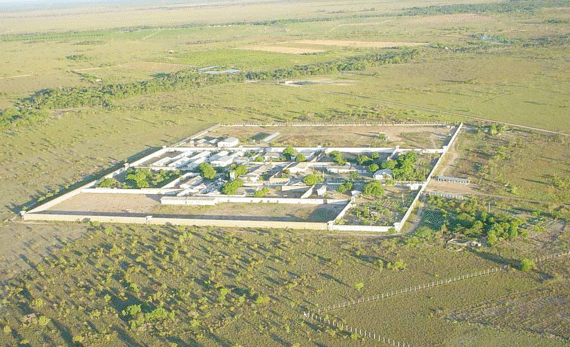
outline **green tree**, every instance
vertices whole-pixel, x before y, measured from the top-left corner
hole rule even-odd
[[[387,160],[381,164],[381,168],[384,169],[388,169],[392,170],[396,168],[397,162],[394,160]]]
[[[296,152],[291,145],[288,145],[283,151],[283,155],[288,159],[286,160],[291,160],[291,159],[295,154]]]
[[[534,269],[536,265],[535,265],[534,261],[531,260],[527,258],[521,260],[519,268],[522,271],[526,272],[530,271]]]
[[[344,193],[352,189],[353,187],[353,183],[351,182],[346,182],[342,184],[336,190],[340,193]]]
[[[364,283],[360,282],[358,282],[354,284],[355,288],[357,291],[361,291],[364,287]]]
[[[376,164],[374,163],[372,164],[367,167],[367,171],[370,173],[373,173],[379,170],[379,166]]]
[[[232,195],[236,193],[238,189],[238,188],[243,186],[243,182],[241,179],[237,179],[226,183],[222,188],[222,193],[228,195]]]
[[[300,153],[296,156],[295,161],[298,162],[302,162],[306,161],[306,156],[301,153]]]
[[[316,185],[316,184],[321,182],[325,179],[322,176],[314,174],[309,174],[303,178],[303,182],[307,185],[312,186]]]
[[[208,163],[202,163],[199,165],[199,169],[200,171],[202,176],[207,179],[214,179],[214,178],[216,174],[216,170]]]
[[[269,192],[269,188],[268,187],[264,187],[264,188],[255,191],[254,194],[255,197],[262,197],[266,196]]]
[[[486,240],[487,244],[492,247],[493,246],[497,243],[498,239],[498,238],[495,232],[493,231],[489,231],[487,235]]]
[[[329,154],[333,161],[340,165],[343,165],[345,162],[343,158],[343,154],[341,152],[337,151],[333,151]]]
[[[386,193],[380,181],[376,180],[372,182],[365,185],[363,189],[363,193],[364,195],[373,196],[382,196]]]

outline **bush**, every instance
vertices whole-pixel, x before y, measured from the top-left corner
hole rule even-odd
[[[366,184],[363,189],[363,193],[364,195],[375,196],[382,196],[386,193],[380,181],[373,181],[373,182]]]
[[[535,265],[534,261],[531,260],[527,258],[521,260],[520,264],[519,269],[524,272],[528,272],[534,269],[536,265]]]
[[[216,174],[216,170],[208,163],[203,163],[199,165],[199,169],[201,173],[202,176],[207,179],[214,179],[214,178]]]
[[[267,187],[265,187],[261,189],[254,192],[254,196],[257,197],[262,197],[266,196],[269,192],[269,188]]]
[[[307,185],[312,186],[316,185],[318,183],[323,182],[324,178],[322,176],[314,174],[309,174],[311,175],[308,175],[303,178],[303,182]]]
[[[243,186],[243,181],[239,179],[230,182],[227,182],[222,188],[222,193],[228,195],[232,195],[236,193],[238,188]]]
[[[375,164],[372,164],[367,167],[367,171],[370,173],[373,173],[379,170],[379,166],[378,165],[374,163]]]
[[[346,182],[342,184],[336,190],[340,193],[344,193],[351,190],[353,187],[353,183],[351,182]]]
[[[306,156],[301,153],[297,155],[295,159],[296,162],[302,162],[306,161]]]

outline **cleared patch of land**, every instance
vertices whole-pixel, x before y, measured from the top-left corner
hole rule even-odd
[[[299,221],[318,222],[327,222],[334,219],[343,208],[344,204],[303,205],[285,204],[249,203],[222,203],[212,206],[186,206],[160,205],[160,195],[124,194],[82,193],[48,209],[48,213],[77,214],[86,213],[109,214],[126,216],[133,215],[175,216],[199,218],[250,220]]]
[[[487,22],[495,20],[494,18],[490,16],[470,13],[464,14],[452,14],[444,15],[428,16],[424,16],[417,18],[406,20],[406,24],[415,24],[419,25],[434,24],[458,23],[475,22]]]
[[[450,130],[447,126],[406,126],[356,125],[354,126],[312,126],[308,127],[300,126],[221,126],[212,130],[206,135],[218,137],[229,136],[237,137],[243,143],[251,143],[262,140],[266,136],[279,132],[280,136],[271,141],[272,146],[313,146],[318,143],[324,146],[349,147],[374,147],[387,148],[397,146],[404,148],[440,148],[448,141]]]
[[[260,51],[280,53],[293,54],[310,54],[323,52],[326,51],[321,49],[307,48],[293,47],[279,46],[275,46],[256,45],[252,46],[243,46],[238,49],[249,50]]]
[[[376,41],[372,42],[362,41],[338,40],[300,40],[294,42],[296,43],[309,45],[328,46],[341,46],[346,47],[369,48],[381,48],[404,47],[409,47],[422,46],[427,45],[427,43],[407,42]]]

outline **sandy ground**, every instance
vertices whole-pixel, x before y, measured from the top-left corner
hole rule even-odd
[[[124,213],[150,213],[154,208],[160,204],[160,199],[158,195],[124,194],[109,194],[87,193],[82,193],[50,208],[49,211],[93,212]]]
[[[275,146],[283,145],[304,146],[314,146],[318,145],[344,147],[393,147],[397,145],[403,148],[407,147],[422,148],[441,148],[449,139],[449,130],[445,127],[415,126],[389,126],[385,127],[379,126],[339,126],[293,127],[269,126],[227,127],[221,126],[206,134],[211,137],[234,136],[242,141],[249,141],[249,139],[259,139],[278,131],[281,135],[271,142]],[[387,140],[382,140],[377,137],[381,132],[387,136]]]
[[[401,42],[379,41],[374,42],[360,41],[338,40],[299,40],[294,43],[312,45],[337,46],[354,47],[377,48],[384,48],[408,46],[416,46],[427,45],[427,43]]]
[[[326,50],[321,49],[307,48],[276,46],[254,45],[252,46],[246,46],[240,47],[237,49],[248,50],[252,50],[270,52],[282,53],[291,54],[307,54],[323,52]]]
[[[409,20],[405,23],[410,24],[435,24],[454,23],[477,22],[483,22],[492,21],[495,19],[488,16],[476,14],[451,14],[447,15],[425,16],[420,17]]]

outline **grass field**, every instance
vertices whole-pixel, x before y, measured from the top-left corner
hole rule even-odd
[[[331,313],[353,325],[414,345],[469,346],[567,346],[568,329],[559,313],[567,313],[567,263],[564,259],[538,264],[535,270],[524,272],[514,269],[520,260],[568,248],[568,205],[570,150],[567,136],[516,128],[516,124],[570,134],[568,116],[570,81],[570,2],[566,0],[491,1],[487,0],[435,1],[314,1],[292,2],[239,0],[229,3],[92,6],[0,12],[0,120],[15,115],[27,97],[44,89],[89,88],[86,93],[98,93],[99,87],[111,85],[119,90],[131,81],[150,85],[163,76],[213,66],[240,69],[241,75],[207,84],[194,83],[174,90],[137,92],[106,104],[84,105],[62,109],[43,104],[44,118],[3,128],[0,146],[0,329],[0,344],[85,346],[138,345],[201,346],[374,346],[375,342],[302,320],[302,311],[508,263],[509,271]],[[469,122],[447,161],[445,174],[471,178],[481,206],[489,206],[492,212],[524,219],[529,236],[498,240],[496,245],[464,251],[444,245],[456,230],[442,230],[442,219],[455,217],[453,210],[442,212],[424,200],[414,215],[422,233],[380,239],[375,236],[286,231],[197,229],[64,223],[24,224],[14,218],[21,209],[84,182],[156,148],[176,142],[216,123],[300,121],[307,122],[461,121]],[[393,144],[439,148],[443,140],[438,131],[430,134],[418,130],[387,133]],[[411,59],[387,64],[353,64],[364,56],[410,51],[418,52]],[[338,143],[355,144],[378,130],[369,127],[358,134],[337,136]],[[248,73],[279,71],[279,79],[247,80]],[[308,134],[293,134],[276,139],[284,143],[305,144]],[[417,47],[381,48],[379,42],[428,43]],[[511,124],[494,133],[484,119]],[[387,268],[400,260],[407,265],[402,271]],[[312,136],[326,139],[327,130],[317,129]],[[315,69],[326,62],[334,62],[334,69]],[[307,217],[308,210],[290,211],[291,215]],[[247,50],[242,47],[270,47],[273,51]],[[298,75],[306,67],[312,74]],[[246,139],[258,134],[242,133]],[[260,214],[286,213],[272,210]]]

